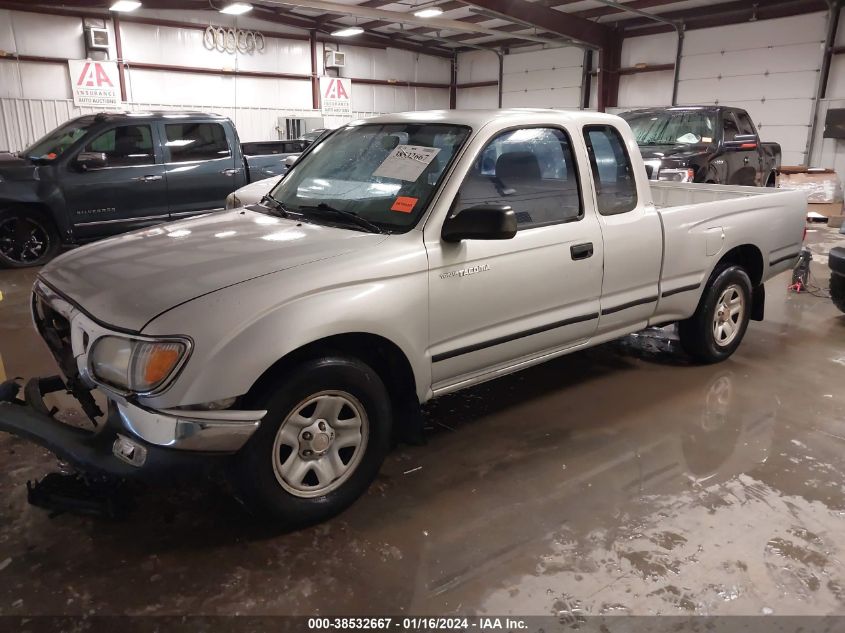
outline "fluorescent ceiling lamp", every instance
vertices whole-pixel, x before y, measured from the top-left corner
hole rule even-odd
[[[110,10],[118,12],[126,12],[133,11],[139,8],[143,4],[139,1],[133,0],[118,0],[111,5]]]
[[[331,33],[332,36],[341,37],[347,37],[351,36],[358,35],[364,32],[363,28],[356,26],[352,26],[354,27],[350,27],[337,30]]]
[[[228,5],[222,9],[220,9],[220,13],[235,15],[240,15],[249,12],[253,8],[251,4],[245,3],[236,2]]]
[[[431,18],[436,17],[442,15],[443,11],[440,7],[430,7],[415,12],[414,15],[420,18]]]

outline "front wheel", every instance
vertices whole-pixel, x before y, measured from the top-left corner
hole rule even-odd
[[[391,433],[391,413],[387,390],[377,373],[367,365],[355,359],[342,357],[323,357],[306,362],[292,369],[285,380],[258,397],[255,404],[268,411],[258,430],[235,459],[235,483],[241,498],[250,509],[284,527],[298,527],[322,521],[338,514],[363,494],[376,475],[388,451]]]
[[[42,265],[54,257],[59,250],[59,240],[58,235],[51,221],[38,213],[24,209],[7,209],[0,212],[0,267],[13,268],[21,268]]]
[[[678,331],[681,345],[688,354],[701,363],[714,363],[727,359],[737,349],[743,338],[749,322],[751,309],[752,285],[747,273],[740,266],[728,265],[715,270],[705,289],[695,313],[688,319],[679,323]]]

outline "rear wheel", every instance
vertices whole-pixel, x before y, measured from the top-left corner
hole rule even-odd
[[[0,266],[8,268],[19,268],[42,265],[54,257],[59,248],[59,240],[57,232],[52,222],[39,213],[24,209],[10,209],[0,211]]]
[[[255,405],[268,411],[258,430],[236,458],[235,483],[241,498],[250,509],[284,527],[297,527],[325,520],[339,513],[363,494],[376,475],[388,451],[391,432],[391,418],[388,393],[381,379],[372,368],[358,360],[344,357],[325,357],[306,362],[290,371],[287,379],[258,396]]]
[[[741,342],[748,325],[751,309],[752,285],[747,273],[740,266],[726,265],[715,270],[705,289],[695,313],[688,319],[679,323],[678,331],[682,347],[688,354],[700,362],[711,363],[722,361],[732,355]]]

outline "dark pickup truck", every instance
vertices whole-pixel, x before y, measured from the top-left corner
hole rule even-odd
[[[233,123],[225,117],[197,112],[104,113],[80,117],[63,124],[17,155],[0,151],[0,267],[22,267],[42,264],[56,254],[62,244],[76,244],[162,222],[222,208],[229,193],[249,183],[286,172],[285,158],[301,153],[309,141],[275,141],[241,144]]]
[[[620,114],[631,126],[643,157],[649,177],[653,180],[775,187],[781,159],[780,144],[761,142],[755,126],[747,112],[743,109],[723,106],[685,106],[636,110]]]

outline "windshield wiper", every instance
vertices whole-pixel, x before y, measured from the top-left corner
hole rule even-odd
[[[329,213],[341,218],[349,221],[371,232],[380,234],[384,232],[381,227],[351,211],[339,209],[325,203],[321,203],[313,206],[300,206],[298,210],[317,210]]]
[[[275,198],[269,193],[267,193],[262,197],[261,202],[263,204],[267,204],[275,210],[279,212],[282,217],[287,218],[290,216],[290,212],[283,203]]]

